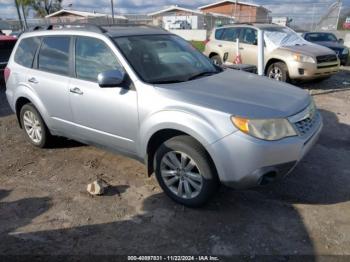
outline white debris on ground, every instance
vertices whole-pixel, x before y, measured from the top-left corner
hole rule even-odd
[[[102,179],[98,179],[93,182],[87,185],[87,191],[92,195],[102,195],[109,186],[107,182]]]

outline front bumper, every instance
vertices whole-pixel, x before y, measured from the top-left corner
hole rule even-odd
[[[333,62],[317,64],[313,63],[304,63],[293,61],[289,61],[287,65],[288,66],[289,76],[291,79],[298,80],[309,80],[328,77],[333,75],[339,72],[339,62]]]
[[[270,178],[273,180],[284,177],[293,170],[296,165],[309,151],[317,141],[323,126],[322,119],[320,116],[318,121],[313,127],[307,135],[287,138],[277,141],[263,141],[250,136],[238,131],[226,137],[211,145],[209,152],[212,157],[218,172],[219,178],[223,184],[236,189],[244,189],[260,185],[266,184]]]

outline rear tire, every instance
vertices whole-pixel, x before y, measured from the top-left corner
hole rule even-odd
[[[223,63],[221,57],[219,55],[215,55],[210,58],[213,63],[218,66],[221,66]]]
[[[289,77],[289,73],[287,65],[283,62],[277,62],[270,65],[267,71],[267,76],[271,79],[272,79],[283,82],[288,82],[290,81]]]
[[[202,145],[188,135],[182,135],[170,139],[163,143],[156,152],[154,160],[154,166],[156,177],[161,187],[168,196],[176,202],[189,207],[199,207],[205,204],[213,195],[217,190],[219,182],[214,164],[212,162],[210,157]]]
[[[30,103],[24,105],[21,109],[20,113],[20,117],[21,125],[24,131],[26,139],[33,145],[40,148],[44,148],[47,147],[52,136],[49,131],[40,114],[34,106],[34,105]]]

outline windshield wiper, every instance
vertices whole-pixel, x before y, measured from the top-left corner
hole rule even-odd
[[[214,75],[215,74],[219,72],[216,71],[206,71],[193,75],[186,80],[188,81],[193,80],[201,77]]]

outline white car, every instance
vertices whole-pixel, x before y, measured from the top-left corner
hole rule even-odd
[[[170,24],[169,28],[172,29],[192,29],[192,27],[190,23],[184,20],[178,20],[174,22],[175,23]]]

